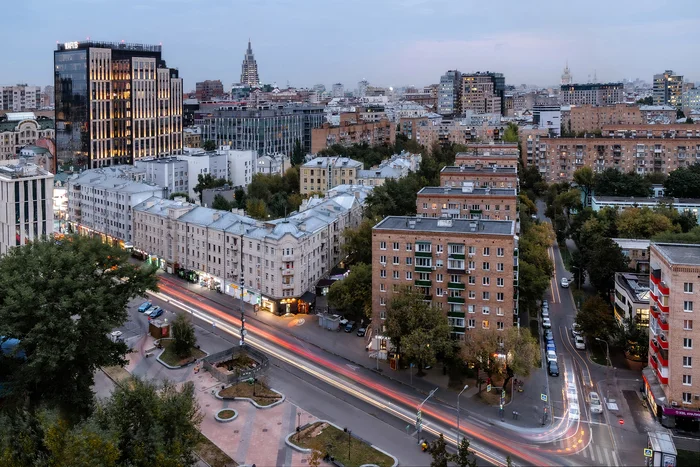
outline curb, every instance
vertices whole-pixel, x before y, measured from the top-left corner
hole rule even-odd
[[[229,398],[221,396],[220,393],[223,390],[218,390],[215,394],[215,398],[222,400],[245,401],[249,402],[258,409],[268,409],[276,406],[281,404],[286,400],[286,396],[280,392],[272,388],[268,388],[272,391],[280,395],[281,399],[269,405],[264,406],[260,405],[250,398],[244,397],[237,397]]]
[[[156,360],[161,364],[167,368],[173,370],[178,369],[185,368],[191,365],[200,361],[202,359],[196,359],[184,365],[180,366],[172,366],[166,363],[160,358],[163,353],[164,353],[166,349],[164,349],[156,356]],[[206,356],[201,358],[205,358],[210,355],[209,354],[209,353],[199,348],[200,351],[206,354]]]
[[[369,443],[363,439],[359,438],[355,436],[356,439],[368,445],[377,451],[389,457],[394,461],[391,467],[397,467],[399,464],[398,459],[393,455],[374,445]],[[296,434],[296,432],[292,432],[285,437],[285,443],[291,448],[303,453],[310,453],[314,450],[311,449],[303,448],[297,445],[290,441],[291,437]],[[311,424],[320,423],[325,423],[332,426],[338,430],[343,431],[343,429],[337,425],[327,420],[317,420],[309,424],[305,425],[305,427]],[[359,467],[376,467],[376,464],[363,464]]]
[[[238,413],[239,412],[234,409],[230,408],[224,408],[217,411],[214,416],[217,421],[222,423],[226,423],[231,422],[237,418],[238,417]],[[230,410],[234,412],[234,416],[230,418],[226,418],[226,419],[219,417],[219,413],[220,413],[227,410]]]

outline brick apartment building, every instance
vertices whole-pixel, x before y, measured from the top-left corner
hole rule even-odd
[[[616,168],[624,172],[633,171],[641,174],[653,172],[668,173],[680,167],[688,166],[700,160],[700,125],[676,124],[678,125],[615,125],[603,126],[601,137],[561,138],[554,138],[538,135],[527,135],[521,147],[523,162],[527,165],[536,165],[546,182],[571,181],[575,170],[585,166],[590,167],[597,173],[609,168]]]
[[[369,145],[394,144],[395,140],[395,124],[387,120],[381,120],[377,122],[370,123],[356,122],[344,120],[339,126],[331,126],[326,122],[321,128],[315,128],[311,130],[311,153],[316,154],[320,151],[334,144],[340,144],[344,146],[348,146],[365,143]]]
[[[378,223],[372,231],[372,303],[373,321],[380,336],[385,332],[386,309],[393,296],[407,285],[422,293],[427,301],[443,311],[452,329],[453,338],[462,339],[466,333],[482,329],[495,329],[501,331],[513,326],[514,317],[517,313],[518,257],[514,221],[508,221],[390,216]]]
[[[468,151],[457,153],[455,157],[455,165],[470,165],[479,166],[481,165],[489,167],[495,166],[500,167],[513,167],[517,168],[518,160],[520,154],[517,143],[493,142],[489,143],[467,143]]]
[[[518,214],[518,197],[516,188],[485,188],[475,187],[473,182],[465,182],[461,187],[424,187],[418,192],[416,205],[418,216],[427,217],[445,217],[476,220],[480,219],[489,220],[517,220]]]
[[[473,166],[461,165],[459,166],[447,166],[442,169],[440,173],[440,182],[441,186],[461,186],[466,182],[474,182],[474,187],[507,188],[519,189],[519,182],[517,174],[517,167],[495,167]]]
[[[639,106],[622,103],[606,106],[598,106],[589,104],[576,106],[571,107],[568,120],[561,119],[565,130],[576,133],[583,132],[590,132],[601,129],[606,125],[640,125],[645,123],[642,113]]]
[[[700,311],[700,301],[695,300],[700,292],[700,245],[652,243],[650,249],[650,281],[649,366],[642,371],[647,396],[652,408],[665,426],[696,432],[700,431],[698,420],[700,416],[700,337],[698,330],[700,321],[694,312]]]

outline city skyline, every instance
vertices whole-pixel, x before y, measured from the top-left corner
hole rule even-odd
[[[108,5],[101,0],[67,0],[52,13],[54,19],[28,37],[23,33],[29,25],[23,19],[9,24],[9,36],[23,37],[22,47],[6,48],[4,61],[13,65],[0,68],[0,84],[26,83],[44,86],[53,83],[49,64],[55,44],[90,39],[163,45],[164,59],[178,65],[188,91],[200,80],[221,79],[226,89],[239,80],[241,59],[251,38],[261,82],[284,86],[309,87],[322,82],[329,90],[332,83],[341,82],[351,91],[362,78],[381,86],[427,85],[436,82],[447,69],[503,72],[508,84],[556,85],[567,61],[575,82],[586,82],[595,75],[599,82],[638,78],[650,83],[653,75],[671,69],[685,76],[686,81],[700,80],[700,64],[687,60],[687,53],[698,40],[691,32],[700,24],[700,12],[691,1],[679,3],[688,6],[682,17],[652,1],[593,2],[584,10],[562,11],[560,2],[544,0],[537,11],[529,5],[510,2],[500,15],[495,15],[489,5],[477,2],[409,0],[390,0],[379,4],[358,0],[350,8],[346,3],[309,1],[299,4],[286,0],[273,0],[237,5],[213,5],[195,1],[173,0],[127,0],[108,15],[101,14],[100,7]],[[54,4],[42,0],[11,4],[7,17],[20,18],[36,17]],[[682,47],[668,47],[670,37]],[[369,23],[372,34],[361,33]],[[244,28],[230,27],[240,21]]]

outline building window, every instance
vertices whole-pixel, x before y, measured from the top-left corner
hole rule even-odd
[[[490,284],[490,278],[488,276],[484,276],[483,278],[482,276],[482,285],[485,286],[489,286]]]
[[[468,293],[468,298],[470,299],[474,299],[476,298],[476,294],[474,290],[470,290]]]
[[[413,247],[412,248],[412,243],[406,243],[406,251],[412,251]]]
[[[468,281],[469,285],[476,285],[476,277],[471,275],[469,276],[468,277]]]
[[[683,356],[683,367],[688,368],[692,368],[692,357],[690,356]]]
[[[411,257],[406,257],[406,265],[410,265],[409,266],[413,264],[413,258]]]
[[[386,304],[386,298],[384,297],[380,297],[379,302],[380,302],[380,306],[385,306]]]
[[[380,313],[380,320],[385,320],[386,318],[386,312],[383,310],[381,310]]]
[[[490,322],[488,320],[484,320],[483,322],[482,320],[482,329],[490,329]]]
[[[483,256],[489,256],[490,254],[490,248],[488,247],[484,247],[483,250]]]
[[[399,249],[399,242],[393,242],[393,249],[394,251],[398,251]]]
[[[385,292],[386,291],[385,286],[385,284],[384,283],[380,283],[380,290],[381,292]]]
[[[468,313],[472,314],[475,313],[475,306],[473,305],[468,305],[467,308]]]
[[[504,315],[503,308],[501,307],[497,307],[496,309],[496,313],[498,316],[502,316]]]
[[[691,404],[692,402],[692,394],[688,392],[684,392],[682,393],[683,403],[686,404]]]
[[[468,319],[468,323],[467,327],[472,329],[475,328],[475,319]]]
[[[441,273],[437,273],[436,276],[436,282],[443,282],[443,274]]]
[[[497,247],[497,256],[499,257],[503,257],[504,255],[504,248],[499,247],[498,249]]]
[[[684,283],[684,293],[693,293],[693,283]]]
[[[380,271],[380,277],[382,278],[386,278],[386,271],[387,270],[383,269],[381,270]]]
[[[486,291],[485,291],[483,292],[482,293],[482,299],[485,300],[490,300],[490,292]]]
[[[684,320],[683,323],[683,329],[686,330],[693,330],[693,321],[691,320]]]
[[[500,287],[504,287],[504,278],[500,277],[498,278],[497,279],[497,286]]]
[[[503,272],[504,270],[504,263],[497,263],[497,271],[499,272]]]
[[[385,255],[381,255],[380,258],[380,263],[382,264],[386,264],[386,257]]]
[[[437,289],[436,287],[436,296],[442,296],[443,294],[443,289],[438,287]]]
[[[394,270],[393,273],[393,278],[394,280],[398,280],[399,278],[399,272],[398,270]]]
[[[497,330],[504,330],[504,323],[502,321],[498,321],[497,324]]]
[[[490,263],[488,262],[483,262],[482,267],[483,270],[488,271],[490,270]]]
[[[412,271],[406,271],[406,280],[412,280]]]
[[[692,338],[683,338],[683,348],[686,349],[692,349],[693,347]]]
[[[398,256],[394,256],[393,259],[393,264],[395,265],[399,265],[400,263],[400,258]]]
[[[691,301],[684,301],[684,311],[687,312],[692,312],[693,310],[693,302]]]
[[[385,241],[381,241],[380,244],[380,249],[382,250],[386,250],[386,243]]]
[[[486,315],[490,314],[490,307],[486,306],[483,306],[482,309],[482,314]]]
[[[497,301],[501,301],[500,302],[504,301],[504,293],[498,292],[497,295]]]
[[[692,375],[683,375],[682,377],[683,385],[688,385],[688,386],[692,385]]]

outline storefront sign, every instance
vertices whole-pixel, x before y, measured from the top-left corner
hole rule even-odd
[[[695,417],[700,418],[700,411],[694,410],[679,409],[663,407],[663,414],[672,416],[691,417]]]

